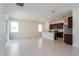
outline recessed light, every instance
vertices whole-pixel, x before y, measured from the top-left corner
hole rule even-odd
[[[52,13],[55,13],[57,11],[52,11]]]

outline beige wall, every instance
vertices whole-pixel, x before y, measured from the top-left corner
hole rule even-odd
[[[64,25],[68,25],[68,17],[64,17]]]
[[[43,22],[43,32],[48,32],[49,30],[49,22],[45,22],[44,24]]]
[[[38,31],[38,26],[39,22],[30,21],[24,20],[12,20],[10,21],[15,21],[19,23],[19,32],[17,33],[11,33],[11,34],[10,38],[13,39],[22,39],[31,38],[40,37],[40,33]]]
[[[6,31],[6,21],[4,8],[3,4],[0,4],[0,54],[3,54],[1,52],[3,51],[6,43],[7,38]]]

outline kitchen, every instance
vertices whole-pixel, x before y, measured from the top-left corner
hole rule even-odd
[[[61,18],[61,20],[50,21],[47,25],[48,26],[48,30],[42,33],[42,38],[48,39],[51,40],[58,40],[60,37],[63,41],[64,42],[67,44],[72,45],[72,36],[73,38],[72,33],[72,16],[68,16],[66,17]]]

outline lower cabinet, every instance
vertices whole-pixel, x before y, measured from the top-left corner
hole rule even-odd
[[[72,34],[64,34],[64,41],[67,45],[68,44],[72,45]]]
[[[55,33],[54,34],[54,38],[56,41],[57,37],[62,38],[63,38],[63,32],[57,32]]]

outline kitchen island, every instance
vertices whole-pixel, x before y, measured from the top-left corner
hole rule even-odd
[[[42,32],[42,38],[49,39],[50,40],[54,40],[54,32]]]

